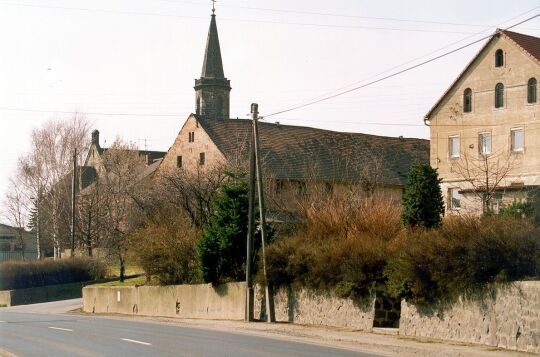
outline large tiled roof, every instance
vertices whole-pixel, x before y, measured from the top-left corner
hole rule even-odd
[[[276,124],[260,122],[259,127],[262,157],[265,174],[278,179],[300,180],[313,179],[328,181],[360,181],[363,177],[378,178],[380,184],[389,185],[404,185],[408,170],[414,160],[429,164],[429,141],[415,138],[397,138],[355,133],[338,132],[307,127]],[[247,160],[252,129],[252,121],[244,119],[234,119],[224,120],[199,118],[199,123],[228,160]]]

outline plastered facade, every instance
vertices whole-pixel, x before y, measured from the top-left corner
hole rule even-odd
[[[431,143],[430,144],[430,160],[432,167],[438,168],[439,176],[443,179],[441,187],[446,200],[447,209],[451,209],[449,194],[449,188],[472,189],[471,185],[464,180],[464,172],[469,161],[469,170],[473,171],[472,164],[480,162],[479,145],[479,133],[488,133],[491,137],[491,165],[496,168],[491,171],[511,169],[501,182],[499,187],[514,187],[508,192],[504,192],[501,201],[502,205],[524,198],[524,193],[514,188],[540,184],[540,106],[537,93],[537,103],[527,103],[527,83],[530,78],[540,79],[540,63],[504,35],[494,37],[480,53],[450,91],[444,97],[442,101],[429,117]],[[482,212],[482,203],[476,193],[462,193],[460,211],[465,212]],[[523,129],[524,150],[513,152],[511,146],[511,133],[512,129]],[[498,83],[504,84],[504,99],[502,108],[495,108],[495,88]],[[459,137],[460,144],[459,157],[452,158],[450,154],[449,137]],[[472,107],[470,112],[464,112],[464,91],[468,88],[472,89]],[[504,56],[504,64],[500,67],[495,67],[495,51],[502,49]]]

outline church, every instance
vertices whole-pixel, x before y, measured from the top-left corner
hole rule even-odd
[[[396,198],[400,198],[409,168],[415,159],[424,163],[429,163],[429,141],[415,138],[399,138],[325,130],[309,127],[260,122],[259,127],[264,176],[277,181],[278,187],[301,186],[307,182],[323,182],[330,187],[369,181]],[[248,162],[252,125],[251,120],[230,118],[230,80],[225,77],[217,28],[216,15],[212,13],[203,62],[201,77],[195,81],[195,112],[188,117],[173,144],[164,157],[157,170],[158,174],[171,170],[203,171],[226,163],[240,164]]]
[[[297,192],[313,182],[322,183],[328,190],[335,191],[357,184],[369,191],[379,191],[392,198],[400,201],[409,168],[415,160],[429,164],[429,141],[415,138],[391,137],[333,131],[309,127],[260,122],[259,127],[262,164],[264,177],[273,180],[276,187],[283,191],[292,190]],[[185,121],[172,145],[167,152],[139,152],[147,161],[146,175],[155,178],[180,170],[189,173],[200,173],[224,166],[247,167],[252,133],[252,120],[230,118],[230,101],[231,85],[224,72],[215,13],[212,12],[203,63],[201,77],[195,80],[195,110]],[[99,144],[99,133],[94,132],[92,143],[85,166],[90,167],[99,175],[105,168],[99,166],[99,157],[103,150]]]

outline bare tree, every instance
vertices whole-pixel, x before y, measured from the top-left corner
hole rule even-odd
[[[505,180],[515,167],[515,158],[509,150],[501,150],[496,152],[474,155],[466,154],[452,167],[457,171],[461,177],[471,185],[472,190],[482,203],[484,213],[491,213],[494,196],[505,185]]]
[[[17,243],[21,248],[21,257],[24,261],[25,257],[26,244],[24,237],[25,227],[27,226],[29,214],[28,213],[28,199],[25,194],[23,187],[20,183],[15,181],[15,178],[10,178],[9,184],[4,204],[6,217],[11,226],[15,227],[14,232],[17,237]]]
[[[118,261],[121,281],[125,278],[126,261],[129,248],[129,235],[138,225],[137,212],[138,208],[134,199],[142,188],[141,175],[145,167],[145,161],[134,146],[117,139],[109,149],[103,154],[103,161],[108,173],[100,179],[100,205],[103,212],[100,224],[100,229],[104,236],[104,244]]]
[[[82,116],[75,113],[70,120],[51,120],[39,128],[32,130],[30,152],[26,155],[19,159],[19,167],[16,173],[23,184],[26,197],[35,199],[39,201],[40,222],[44,224],[43,231],[49,232],[52,241],[54,258],[60,258],[62,243],[62,231],[66,231],[65,226],[69,227],[70,177],[72,169],[73,154],[76,149],[79,154],[79,161],[82,160],[82,154],[87,147],[87,141],[90,125]]]
[[[203,171],[198,169],[194,172],[190,172],[183,170],[172,170],[163,174],[160,180],[159,191],[157,196],[169,202],[173,206],[185,211],[194,226],[200,228],[204,226],[207,222],[213,199],[226,178],[227,167],[219,165],[211,169]]]
[[[99,177],[97,177],[93,184],[80,192],[77,204],[77,230],[80,234],[80,243],[86,250],[89,257],[93,256],[93,248],[100,246],[102,235],[103,237],[102,226],[104,219],[105,212],[103,208],[104,205],[101,193],[101,185]]]

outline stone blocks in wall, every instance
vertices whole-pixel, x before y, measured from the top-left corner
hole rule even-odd
[[[329,292],[317,292],[307,289],[296,289],[290,286],[281,288],[275,292],[274,297],[275,313],[276,321],[281,322],[288,322],[301,324],[320,325],[339,327],[346,327],[366,331],[372,330],[374,317],[374,299],[370,298],[365,301],[357,301],[347,298],[340,298]],[[254,313],[255,317],[263,320],[265,319],[264,290],[257,287],[255,290],[255,309]]]
[[[478,343],[506,349],[536,353],[540,353],[540,281],[515,282],[511,287],[498,290],[495,298],[478,301],[473,301],[461,299],[452,305],[447,307],[438,309],[434,307],[419,307],[402,301],[400,325],[399,334],[409,336],[418,336],[472,343]]]

